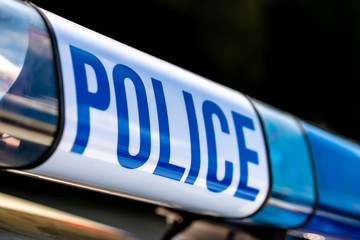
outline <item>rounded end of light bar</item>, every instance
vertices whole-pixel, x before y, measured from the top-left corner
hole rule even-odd
[[[0,2],[0,127],[0,168],[22,168],[34,164],[48,151],[54,141],[57,130],[59,111],[58,90],[54,60],[50,37],[44,21],[38,12],[32,7],[17,1],[4,0]]]

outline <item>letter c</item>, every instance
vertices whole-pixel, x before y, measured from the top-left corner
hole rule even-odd
[[[229,129],[227,121],[225,116],[223,112],[219,106],[214,103],[210,101],[205,101],[202,107],[206,133],[208,152],[208,164],[207,183],[207,187],[210,191],[215,192],[219,192],[223,191],[228,188],[231,183],[233,175],[233,165],[230,161],[225,161],[225,175],[222,180],[218,180],[217,175],[217,152],[215,136],[215,132],[213,122],[213,115],[217,116],[219,120],[221,127],[221,131],[224,133],[229,134]]]

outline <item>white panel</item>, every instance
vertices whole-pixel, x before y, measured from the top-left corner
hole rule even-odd
[[[101,189],[114,194],[121,194],[200,213],[226,217],[245,217],[252,214],[261,207],[268,193],[269,187],[269,172],[265,144],[261,126],[257,115],[248,99],[241,94],[182,69],[70,22],[48,12],[44,11],[53,26],[58,43],[64,85],[65,121],[63,136],[55,153],[42,165],[30,171],[33,174],[96,189]],[[123,64],[138,74],[145,87],[147,105],[148,103],[151,134],[151,148],[149,157],[143,165],[133,169],[122,167],[117,156],[118,134],[118,125],[117,104],[115,94],[113,71],[116,64]],[[71,151],[78,131],[78,110],[77,99],[83,97],[77,95],[75,72],[70,46],[80,49],[96,57],[106,71],[110,93],[109,107],[103,111],[89,106],[90,120],[90,132],[87,145],[81,154]],[[170,156],[169,163],[185,170],[179,181],[153,173],[158,164],[160,152],[164,150],[160,143],[159,124],[158,113],[152,78],[158,80],[162,85],[165,98],[170,134]],[[193,98],[197,121],[200,144],[200,167],[198,176],[193,184],[184,183],[190,171],[191,157],[190,131],[187,112],[184,100],[183,91],[190,93]],[[205,101],[210,101],[218,106],[225,117],[229,132],[223,132],[217,115],[212,114],[217,154],[217,168],[209,166],[208,145],[203,107]],[[130,138],[129,151],[133,156],[139,152],[140,142],[139,112],[134,87],[129,79],[125,81],[129,113]],[[257,152],[258,165],[239,158],[238,141],[232,111],[251,120],[254,126],[254,130],[242,126],[247,150]],[[248,171],[247,186],[260,190],[254,201],[234,196],[241,178],[240,161],[244,161]],[[216,171],[218,180],[223,179],[225,174],[225,161],[230,162],[232,167],[231,182],[218,192],[209,190],[208,170]],[[95,93],[99,88],[94,69],[86,65],[86,79],[88,83],[88,92]],[[122,31],[118,27],[115,31]]]

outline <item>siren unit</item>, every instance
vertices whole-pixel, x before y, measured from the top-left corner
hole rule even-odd
[[[203,215],[218,217],[237,224],[256,224],[341,237],[360,237],[360,211],[357,207],[360,197],[360,189],[355,184],[360,181],[356,169],[360,169],[360,149],[358,145],[250,98],[244,95],[94,32],[44,10],[22,2],[6,0],[0,2],[0,120],[0,167],[24,174],[126,197],[154,203]]]

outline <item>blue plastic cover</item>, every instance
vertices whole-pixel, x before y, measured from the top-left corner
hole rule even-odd
[[[290,115],[279,111],[265,104],[255,101],[255,106],[262,120],[268,147],[272,178],[272,190],[270,198],[266,206],[256,215],[252,219],[258,222],[270,225],[284,227],[296,227],[304,223],[313,212],[316,199],[316,189],[313,174],[312,160],[304,134],[298,121]]]
[[[304,229],[316,232],[325,233],[335,236],[347,237],[359,239],[360,233],[360,189],[359,185],[360,181],[360,147],[355,143],[336,135],[306,123],[302,122],[307,134],[313,154],[315,163],[316,175],[318,179],[319,193],[318,206],[314,216]]]

